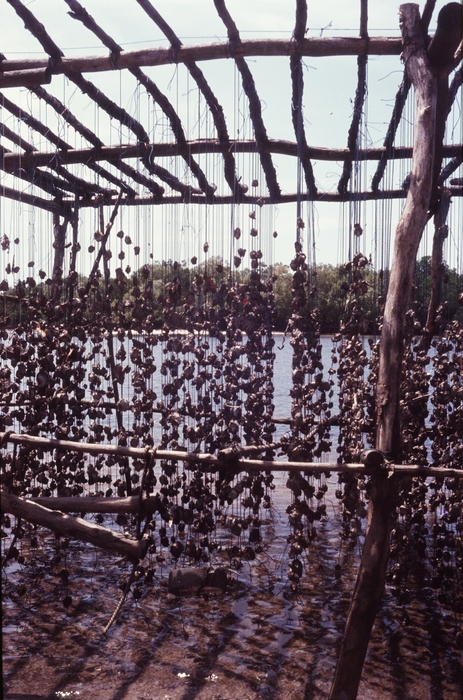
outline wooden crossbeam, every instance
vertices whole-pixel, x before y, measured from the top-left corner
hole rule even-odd
[[[270,154],[263,149],[268,140],[267,131],[262,116],[262,108],[260,99],[257,92],[254,79],[248,65],[239,50],[241,39],[238,30],[225,5],[225,0],[214,0],[215,7],[226,27],[236,66],[241,75],[243,89],[249,101],[249,112],[259,150],[261,165],[265,175],[267,187],[272,201],[278,202],[281,190],[277,180],[276,171]]]
[[[171,48],[145,49],[122,52],[115,63],[112,55],[65,58],[51,62],[48,58],[4,60],[0,63],[0,87],[7,87],[2,81],[9,79],[11,87],[16,73],[17,77],[24,81],[30,71],[44,71],[30,75],[30,79],[38,81],[34,84],[39,84],[51,75],[65,74],[69,72],[87,73],[120,70],[134,67],[153,66],[206,61],[239,57],[278,56],[290,57],[296,53],[308,57],[353,56],[363,55],[398,56],[401,52],[401,40],[394,37],[371,37],[368,42],[360,37],[338,37],[336,38],[304,38],[297,47],[293,39],[242,40],[232,53],[229,41],[198,45],[181,46],[174,52]],[[24,83],[19,81],[18,86]]]
[[[0,123],[0,132],[2,135],[27,153],[38,152],[36,148],[30,144],[23,138],[18,134],[10,129],[6,124]]]
[[[222,107],[209,85],[203,73],[195,61],[189,61],[184,64],[195,81],[207,104],[216,128],[219,141],[223,148],[224,173],[225,179],[234,195],[236,201],[240,201],[246,190],[238,180],[236,174],[235,158],[230,148],[231,144]],[[173,52],[177,51],[182,45],[181,40],[153,6],[150,0],[137,0],[149,17],[161,30],[170,42]]]
[[[44,101],[50,106],[71,126],[96,148],[102,147],[104,144],[90,129],[80,122],[65,105],[53,95],[48,92],[42,87],[31,88],[31,92]]]
[[[147,540],[133,540],[109,529],[100,526],[46,507],[25,498],[21,498],[7,493],[2,489],[0,491],[2,512],[11,514],[52,530],[66,536],[74,537],[105,549],[116,552],[123,556],[126,556],[141,560],[146,554],[149,544]]]
[[[294,203],[301,201],[310,201],[330,203],[338,203],[352,201],[355,197],[356,201],[394,200],[406,198],[406,192],[403,188],[399,190],[387,190],[355,192],[348,191],[344,194],[329,192],[318,192],[313,196],[305,192],[301,193],[281,194],[278,200],[278,204]],[[0,186],[0,195],[16,201],[23,201],[35,206],[51,211],[56,211],[56,202],[33,196],[11,188]],[[174,196],[152,197],[135,196],[129,197],[124,201],[124,206],[151,206],[155,204],[185,204],[185,198],[181,195]],[[101,197],[88,197],[79,201],[79,208],[91,207],[95,208],[101,205]],[[203,205],[210,203],[203,194],[189,193],[188,203]],[[235,200],[232,195],[222,196],[215,195],[214,205],[234,204]],[[463,188],[460,184],[446,188],[446,192],[450,197],[463,196]],[[61,212],[65,212],[75,205],[75,199],[62,198],[59,203]],[[253,195],[240,200],[245,204],[256,205],[257,198]],[[274,204],[274,200],[269,197],[259,197],[259,205]],[[104,204],[111,206],[115,204],[117,197],[112,196],[105,199]]]
[[[328,471],[358,473],[366,473],[377,472],[379,468],[369,466],[363,463],[315,462],[307,462],[259,459],[251,459],[241,457],[234,459],[230,462],[210,453],[201,453],[176,450],[153,449],[126,447],[114,445],[77,442],[9,432],[0,432],[0,442],[4,444],[9,443],[21,445],[34,449],[40,448],[51,451],[55,450],[76,452],[94,455],[109,455],[146,460],[148,458],[164,460],[164,459],[195,464],[200,463],[207,464],[212,471],[231,465],[239,472],[244,471],[265,471],[282,472],[309,469],[315,472],[322,473]],[[383,468],[386,474],[425,476],[436,477],[448,477],[463,478],[463,470],[436,466],[425,467],[414,464],[386,464]]]
[[[350,152],[354,152],[358,145],[359,130],[366,93],[367,71],[367,64],[368,56],[365,54],[357,57],[357,85],[354,104],[352,121],[348,133],[347,146]],[[346,192],[349,181],[351,177],[353,161],[351,157],[344,159],[342,174],[338,184],[338,192],[343,195]],[[368,43],[367,21],[368,17],[367,8],[368,0],[361,0],[360,36]]]
[[[298,145],[298,155],[304,172],[307,191],[312,194],[316,194],[316,185],[305,132],[302,107],[303,99],[303,70],[302,59],[300,55],[290,56],[290,68],[292,84],[292,95],[291,112],[293,127]],[[296,20],[294,32],[294,39],[297,45],[304,39],[307,21],[307,4],[306,0],[298,0],[296,7]]]
[[[5,170],[12,170],[16,167],[31,162],[38,167],[49,166],[56,158],[62,164],[80,163],[85,164],[90,160],[97,162],[105,160],[112,162],[137,158],[150,154],[154,158],[178,156],[178,143],[170,143],[126,144],[96,148],[73,149],[42,152],[35,151],[29,154],[5,153],[3,157]],[[413,154],[413,147],[385,147],[360,149],[354,153],[347,148],[338,149],[307,146],[307,156],[314,160],[337,162],[353,156],[359,161],[379,159],[387,154],[389,159],[402,159],[411,158]],[[293,157],[298,157],[298,144],[292,141],[269,139],[263,148],[266,152]],[[190,153],[223,153],[225,146],[217,139],[200,139],[188,141],[187,146]],[[232,140],[228,147],[236,153],[259,153],[259,146],[255,140]],[[462,144],[443,145],[443,158],[458,158],[462,151]]]

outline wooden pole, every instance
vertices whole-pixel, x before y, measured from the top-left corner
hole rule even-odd
[[[118,195],[113,208],[110,219],[103,234],[103,238],[91,271],[85,288],[85,295],[89,293],[91,286],[93,280],[99,267],[101,259],[105,251],[105,247],[111,231],[123,196],[122,189]],[[97,205],[100,206],[100,199]]]
[[[377,448],[387,453],[397,453],[399,449],[399,426],[398,415],[405,319],[410,301],[417,250],[426,222],[431,194],[435,145],[435,131],[437,88],[437,80],[430,69],[419,28],[419,13],[417,4],[401,5],[404,39],[404,57],[409,75],[415,88],[415,103],[414,147],[410,185],[401,219],[397,228],[394,247],[394,254],[384,315],[380,344],[380,362],[376,400],[377,424]]]
[[[114,163],[120,159],[133,159],[151,154],[153,158],[178,156],[178,145],[174,142],[161,143],[112,145],[95,148],[72,149],[42,152],[35,151],[26,153],[4,153],[2,157],[2,166],[5,171],[12,172],[21,167],[50,167],[58,162],[63,165],[79,163],[84,164],[106,160]],[[353,150],[346,148],[331,148],[307,146],[307,157],[318,160],[335,162],[349,158],[361,161],[366,160],[376,160],[385,156],[389,159],[406,159],[412,156],[412,148],[405,146],[378,147]],[[260,147],[255,140],[243,140],[239,141],[231,139],[227,148],[237,153],[256,153],[260,149],[265,152],[295,157],[298,153],[298,143],[287,140],[268,139],[265,145]],[[225,147],[217,138],[191,140],[187,142],[188,150],[192,153],[224,153]],[[443,146],[443,157],[450,158],[457,156],[461,153],[461,145],[449,144]]]
[[[150,496],[142,499],[138,496],[106,498],[106,497],[93,496],[85,497],[80,496],[74,497],[62,497],[58,496],[30,498],[26,500],[43,506],[51,510],[57,510],[69,513],[103,513],[108,514],[112,513],[133,514],[154,512],[159,504],[159,496]]]
[[[63,279],[64,260],[66,233],[68,222],[67,217],[61,225],[60,220],[60,216],[56,209],[53,213],[53,228],[54,238],[53,247],[55,251],[54,257],[52,277],[51,298],[53,305],[59,302],[61,294]]]
[[[415,107],[414,144],[410,186],[401,219],[396,232],[393,261],[384,314],[380,343],[379,371],[376,395],[376,416],[377,422],[376,449],[393,458],[400,457],[400,426],[399,403],[406,312],[409,308],[417,250],[426,223],[432,187],[437,91],[437,80],[432,72],[427,58],[418,5],[409,3],[400,6],[400,19],[403,41],[403,56],[408,74],[415,88]],[[396,491],[396,480],[381,468],[371,478],[371,488],[366,537],[353,596],[347,619],[329,700],[355,700],[373,624],[381,603],[384,587]]]
[[[116,59],[113,55],[55,59],[51,62],[46,58],[10,60],[6,59],[0,63],[0,88],[7,84],[3,82],[10,75],[10,85],[15,71],[24,72],[23,80],[31,70],[43,70],[43,74],[29,74],[28,81],[47,82],[50,74],[54,75],[71,72],[87,73],[92,72],[111,71],[144,66],[154,66],[233,58],[228,41],[204,45],[178,46],[174,52],[171,48],[147,49],[121,52]],[[335,38],[306,38],[299,42],[300,47],[296,49],[294,41],[281,39],[265,40],[242,40],[236,55],[241,57],[260,56],[291,56],[297,52],[302,56],[310,56],[314,57],[360,55],[367,53],[371,55],[399,55],[401,50],[400,40],[394,37],[371,37],[368,43],[362,37],[339,37]]]
[[[349,191],[345,194],[340,194],[336,192],[318,192],[315,194],[307,192],[288,194],[282,194],[279,199],[280,204],[302,201],[315,201],[337,203],[350,201],[354,193]],[[179,204],[184,205],[184,197],[175,195],[156,199],[148,196],[130,197],[124,202],[125,207]],[[56,211],[57,205],[53,199],[48,201],[41,198],[31,198],[26,200],[22,192],[13,190],[0,185],[0,194],[16,201],[28,201],[34,206],[50,211]],[[406,194],[403,188],[398,190],[383,190],[359,192],[355,193],[356,201],[363,202],[363,201],[404,199]],[[99,198],[91,197],[79,201],[80,208],[90,207],[94,208],[99,206]],[[215,196],[213,204],[234,204],[233,194],[225,196]],[[450,197],[463,195],[463,186],[457,184],[446,188]],[[190,204],[206,205],[208,202],[205,196],[192,194],[189,199]],[[64,213],[70,212],[75,203],[74,199],[63,199],[61,203]],[[242,203],[256,205],[256,197],[243,197]],[[263,197],[260,203],[265,204],[271,204],[270,197]],[[117,200],[113,197],[107,200],[108,205],[115,204]],[[449,175],[459,166],[460,162],[456,162]]]
[[[153,459],[165,459],[175,461],[210,464],[211,471],[218,471],[221,467],[232,465],[236,472],[245,471],[267,471],[272,472],[298,470],[309,470],[315,473],[323,473],[327,471],[370,474],[374,472],[371,466],[361,463],[315,462],[303,462],[276,460],[269,460],[238,458],[228,461],[226,453],[224,458],[208,453],[201,453],[182,451],[136,448],[105,444],[85,443],[60,440],[44,437],[4,432],[0,434],[0,444],[10,443],[23,445],[32,449],[40,448],[48,450],[72,451],[97,455],[103,454],[144,459],[149,456]],[[397,465],[389,463],[386,470],[399,476],[404,475],[439,477],[443,478],[450,477],[463,478],[463,470],[441,467],[423,467],[416,465]],[[72,511],[80,508],[71,508]]]
[[[130,540],[116,532],[95,524],[89,523],[80,518],[67,515],[61,512],[52,510],[32,501],[9,494],[1,490],[1,508],[3,513],[10,513],[27,521],[50,529],[63,535],[73,537],[110,551],[114,551],[122,555],[137,559],[144,558],[149,544],[147,540]]]

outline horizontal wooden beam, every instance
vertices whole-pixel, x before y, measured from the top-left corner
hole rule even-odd
[[[332,203],[340,203],[350,201],[367,201],[404,199],[407,191],[401,190],[385,190],[354,192],[348,191],[342,194],[332,192],[328,193],[318,191],[314,196],[309,193],[281,195],[276,203],[270,197],[260,198],[253,196],[240,198],[240,203],[254,205],[285,204],[294,203],[298,201],[308,201]],[[62,217],[67,214],[76,204],[75,199],[62,199],[58,205],[54,201],[28,195],[10,188],[0,186],[0,195],[13,200],[25,202],[48,211],[58,211]],[[186,199],[182,196],[163,196],[162,198],[130,196],[124,202],[124,206],[145,206],[175,204],[185,204]],[[102,205],[101,197],[96,197],[80,199],[78,203],[79,208],[96,208]],[[233,196],[215,196],[212,205],[230,205],[236,203]],[[191,194],[188,199],[188,203],[202,205],[211,204],[204,195],[197,195]],[[453,186],[445,189],[449,197],[463,196],[463,186]],[[104,200],[103,205],[112,206],[117,202],[117,196]]]
[[[19,153],[4,153],[2,160],[4,170],[11,171],[19,167],[26,167],[30,164],[35,167],[55,167],[58,163],[62,165],[79,163],[85,165],[86,163],[105,160],[116,163],[120,159],[142,158],[148,155],[153,158],[180,156],[178,142],[169,143],[135,144],[126,144],[115,146],[103,146],[99,148],[69,149],[44,152]],[[269,139],[263,148],[254,140],[232,140],[226,147],[217,139],[198,139],[187,142],[188,153],[197,154],[224,153],[225,150],[235,153],[255,153],[259,151],[294,157],[298,157],[298,146],[296,142],[284,140]],[[387,151],[384,147],[361,149],[354,152],[346,148],[309,147],[306,152],[308,158],[323,161],[343,161],[348,158],[361,161],[379,160]],[[394,147],[387,150],[388,160],[412,158],[412,147]],[[451,144],[443,146],[443,158],[452,158],[461,154],[462,145]]]
[[[58,211],[62,216],[65,212],[67,210],[61,206],[62,205],[54,200],[48,200],[38,196],[33,195],[1,185],[0,186],[0,197],[3,197],[34,206],[52,212]]]
[[[0,72],[0,88],[15,88],[19,87],[30,88],[36,87],[39,85],[49,84],[51,81],[52,75],[48,69],[40,69],[36,69],[16,71],[9,71],[5,73]]]
[[[3,513],[10,513],[27,521],[48,528],[65,536],[73,537],[110,551],[115,551],[121,555],[137,559],[143,559],[146,554],[149,544],[148,540],[132,540],[114,531],[86,521],[80,518],[68,515],[34,502],[28,499],[9,494],[1,489],[1,508]]]
[[[385,190],[354,192],[348,191],[342,194],[332,192],[328,193],[318,191],[314,196],[309,193],[281,195],[276,203],[270,197],[258,198],[254,196],[242,197],[239,203],[263,206],[267,204],[286,204],[304,201],[339,203],[350,201],[367,201],[404,199],[407,193],[403,188],[399,190]],[[58,211],[63,216],[71,210],[76,204],[74,199],[62,199],[58,205],[52,200],[46,200],[42,198],[24,194],[23,192],[0,186],[0,195],[17,201],[22,201],[49,211]],[[124,202],[124,206],[145,206],[175,204],[185,204],[186,200],[183,196],[163,196],[163,198],[130,196]],[[101,197],[97,196],[89,198],[80,199],[78,203],[79,208],[96,208],[102,205]],[[212,205],[230,205],[236,203],[233,196],[215,196]],[[203,205],[212,203],[203,195],[191,194],[188,199],[188,203]],[[453,186],[445,189],[448,196],[463,196],[463,186]],[[104,205],[112,206],[117,202],[117,196],[103,200]]]
[[[88,513],[130,513],[134,514],[140,512],[154,512],[159,504],[159,497],[155,496],[145,497],[140,500],[140,496],[118,497],[111,497],[109,498],[97,496],[79,497],[68,497],[46,497],[28,498],[28,501],[41,505],[52,510],[58,510],[62,512],[87,514]]]
[[[37,85],[49,81],[50,75],[63,74],[74,72],[87,73],[119,70],[145,66],[154,66],[225,59],[234,59],[240,57],[275,56],[302,56],[313,57],[375,55],[401,55],[401,39],[393,37],[371,37],[367,40],[359,37],[339,37],[337,38],[307,38],[296,43],[292,40],[275,39],[245,40],[238,43],[224,42],[201,45],[180,46],[176,48],[143,49],[134,51],[124,51],[117,55],[106,55],[71,58],[61,57],[52,61],[47,58],[33,59],[4,60],[0,62],[0,87],[10,87],[15,77],[25,81],[35,80]],[[38,73],[27,75],[28,71],[44,71],[43,74]]]
[[[277,460],[269,460],[247,459],[240,458],[229,461],[208,453],[197,453],[193,452],[125,447],[105,444],[84,443],[72,441],[66,441],[37,436],[5,432],[0,434],[0,444],[10,443],[23,445],[32,449],[41,448],[47,450],[73,451],[95,455],[103,454],[124,457],[129,457],[146,460],[148,457],[152,459],[166,459],[174,461],[210,464],[211,471],[215,471],[225,466],[232,466],[237,472],[244,471],[277,471],[306,470],[321,473],[328,471],[370,474],[377,469],[361,463],[315,462],[301,462]],[[463,470],[440,467],[422,467],[418,465],[405,465],[387,464],[385,468],[391,473],[395,473],[399,476],[407,474],[419,476],[433,476],[463,478]]]

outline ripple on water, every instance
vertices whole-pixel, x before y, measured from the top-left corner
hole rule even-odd
[[[285,521],[283,494],[279,490],[286,477],[278,474],[276,494],[277,511],[270,514],[263,553],[252,563],[232,573],[233,580],[225,596],[206,599],[196,596],[176,598],[159,582],[167,574],[158,570],[152,584],[143,586],[141,600],[128,596],[118,621],[105,636],[102,631],[112,614],[121,594],[118,586],[132,570],[127,561],[115,568],[112,556],[74,543],[69,563],[69,590],[74,602],[67,611],[62,607],[63,586],[44,554],[44,563],[8,567],[3,582],[3,654],[5,700],[21,695],[33,697],[38,687],[43,698],[73,697],[69,693],[94,700],[107,700],[115,697],[184,700],[228,700],[327,699],[358,564],[357,551],[346,552],[339,543],[340,520],[335,505],[327,520],[318,522],[319,535],[303,558],[304,570],[300,592],[292,594],[286,582],[288,528]],[[408,604],[409,626],[402,625],[403,612],[387,594],[384,598],[382,614],[374,628],[358,700],[437,699],[460,700],[463,677],[461,651],[456,650],[453,642],[454,618],[438,615],[433,609],[434,597],[425,589]],[[22,597],[14,595],[19,583],[25,584],[27,591]],[[53,537],[42,545],[53,549]],[[337,562],[341,567],[339,576],[334,575]]]

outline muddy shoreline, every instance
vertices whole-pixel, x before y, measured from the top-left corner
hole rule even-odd
[[[64,548],[50,532],[39,536],[39,548],[28,555],[28,531],[21,542],[24,564],[11,563],[4,569],[2,586],[3,630],[3,697],[8,700],[49,700],[59,698],[91,698],[95,700],[277,700],[327,700],[347,611],[356,575],[360,545],[341,552],[339,544],[339,514],[333,514],[319,525],[319,534],[308,552],[299,591],[292,592],[288,582],[285,531],[278,517],[265,529],[264,553],[231,574],[227,593],[214,596],[173,596],[166,587],[167,569],[157,568],[152,581],[145,580],[128,595],[119,617],[106,635],[102,632],[117,604],[132,565],[96,549],[71,540]],[[407,606],[398,607],[389,589],[385,593],[382,610],[374,628],[358,696],[362,700],[463,700],[463,652],[455,638],[462,621],[454,613],[437,606],[432,589],[415,590]],[[62,603],[67,594],[72,601],[67,610]],[[63,580],[63,569],[69,571],[69,579]]]

